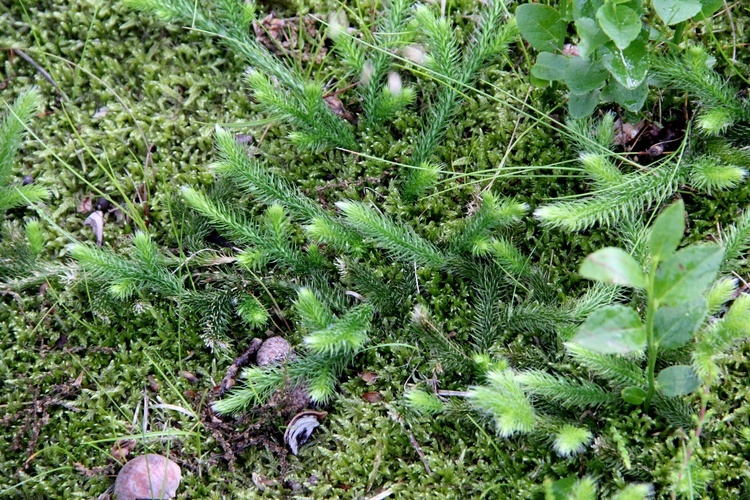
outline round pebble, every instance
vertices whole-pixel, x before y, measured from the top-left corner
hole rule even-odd
[[[169,499],[175,496],[181,480],[181,469],[175,462],[157,454],[147,454],[135,458],[126,463],[120,471],[115,482],[114,498],[118,500],[155,499]]]

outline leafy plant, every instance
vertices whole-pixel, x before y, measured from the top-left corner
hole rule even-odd
[[[44,200],[48,195],[47,189],[34,183],[28,183],[18,186],[10,184],[13,172],[14,160],[29,122],[33,116],[40,108],[40,98],[37,89],[29,89],[19,95],[15,102],[11,105],[3,102],[7,108],[7,112],[0,126],[0,214],[9,209]]]
[[[644,323],[635,309],[620,305],[613,305],[595,311],[580,328],[570,342],[580,347],[599,354],[632,355],[645,349],[648,361],[645,376],[646,386],[638,384],[623,388],[622,397],[629,404],[642,405],[648,410],[658,387],[661,394],[669,398],[689,394],[699,387],[701,380],[690,365],[674,365],[662,369],[657,376],[655,372],[659,350],[673,350],[685,346],[702,326],[709,312],[709,304],[703,296],[718,274],[724,255],[723,247],[715,244],[692,245],[677,251],[685,228],[683,205],[681,201],[664,210],[650,230],[649,248],[650,252],[649,272],[644,274],[639,263],[624,250],[612,247],[600,250],[587,257],[580,270],[583,276],[597,281],[631,287],[646,293],[646,315]]]
[[[565,457],[582,453],[594,437],[590,427],[568,423],[565,417],[572,409],[609,408],[617,412],[623,402],[655,411],[677,426],[688,425],[690,411],[679,399],[703,387],[697,430],[676,459],[673,487],[678,494],[697,487],[687,477],[692,469],[691,460],[707,415],[707,392],[721,378],[716,360],[739,340],[750,338],[750,322],[746,313],[750,300],[747,294],[736,296],[736,282],[726,278],[716,279],[726,256],[723,246],[715,244],[694,244],[679,249],[685,228],[685,212],[681,201],[668,207],[656,218],[647,235],[648,258],[645,273],[642,264],[624,250],[612,247],[602,249],[588,256],[581,267],[581,275],[604,285],[615,285],[635,289],[634,307],[618,304],[596,305],[580,326],[570,329],[560,323],[558,333],[565,346],[568,359],[594,376],[593,381],[561,361],[553,371],[538,369],[514,369],[506,359],[474,355],[473,360],[484,374],[485,383],[460,394],[465,397],[468,406],[491,418],[498,435],[505,438],[521,434],[547,436],[558,456]],[[433,394],[417,388],[406,394],[407,403],[420,414],[452,413],[451,405]],[[547,490],[554,498],[566,498],[573,482],[567,480]],[[599,380],[608,382],[609,387],[601,386]],[[723,305],[733,300],[729,308]]]
[[[579,2],[560,1],[559,9],[538,3],[520,4],[515,13],[522,36],[539,52],[536,62],[531,69],[531,74],[536,83],[562,82],[569,88],[568,109],[571,117],[580,118],[590,115],[600,102],[615,102],[631,112],[640,111],[647,97],[649,88],[648,76],[652,69],[651,60],[656,52],[655,45],[668,40],[668,34],[672,32],[671,46],[679,45],[686,22],[693,18],[700,20],[708,17],[722,5],[718,0],[656,0],[650,2],[652,10],[646,11],[642,2],[631,0],[586,0]],[[578,37],[569,45],[564,45],[568,27],[572,23]],[[645,25],[641,19],[647,14],[661,22]]]
[[[21,93],[11,106],[3,101],[8,110],[0,126],[0,219],[7,210],[44,200],[49,194],[46,188],[34,183],[12,184],[13,170],[16,155],[31,119],[40,107],[40,97],[37,89],[33,88]],[[28,274],[37,264],[37,259],[44,249],[44,234],[40,223],[34,220],[27,223],[23,232],[16,226],[4,223],[0,230],[0,281],[14,280]]]

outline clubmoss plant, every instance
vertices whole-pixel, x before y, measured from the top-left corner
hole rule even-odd
[[[42,201],[47,198],[49,194],[46,188],[30,181],[19,185],[12,183],[13,171],[16,155],[33,115],[40,109],[41,101],[38,90],[33,88],[21,93],[12,105],[2,101],[7,110],[0,126],[0,219],[3,219],[7,210]],[[38,221],[31,221],[26,224],[23,237],[16,226],[5,224],[4,219],[0,230],[0,281],[14,280],[28,274],[36,266],[36,262],[44,247],[44,237],[41,225]]]
[[[440,141],[453,121],[467,88],[477,81],[482,70],[495,63],[506,53],[509,44],[517,34],[515,23],[504,21],[507,11],[503,0],[494,0],[482,9],[477,27],[463,56],[455,33],[446,17],[437,15],[433,7],[422,6],[415,9],[405,0],[395,0],[386,4],[386,11],[373,31],[361,40],[349,34],[339,16],[333,16],[330,28],[337,52],[359,81],[357,86],[363,113],[358,125],[361,130],[378,126],[401,111],[415,99],[414,89],[402,84],[399,74],[387,71],[392,67],[393,51],[407,49],[405,54],[420,53],[420,57],[411,57],[415,74],[426,74],[440,84],[438,91],[422,120],[421,130],[414,142],[409,162],[410,168],[401,193],[408,199],[416,199],[437,181],[441,167],[433,158]],[[337,147],[349,150],[359,150],[352,126],[333,111],[327,102],[321,84],[306,80],[299,72],[279,61],[256,41],[247,35],[247,26],[255,20],[255,6],[230,0],[219,1],[214,11],[204,10],[182,0],[126,0],[125,4],[136,9],[151,12],[166,21],[186,24],[218,37],[251,63],[246,78],[258,103],[275,118],[292,126],[291,139],[300,147],[319,152]],[[421,49],[406,45],[412,38],[411,29],[423,34],[419,41],[427,45],[428,53],[422,54]]]
[[[750,110],[747,100],[728,82],[723,80],[711,70],[712,60],[702,46],[690,46],[680,58],[674,57],[661,59],[656,73],[665,85],[687,92],[695,98],[699,107],[693,123],[699,134],[690,134],[694,126],[688,126],[685,138],[672,154],[650,166],[645,172],[635,163],[613,155],[611,130],[614,117],[608,113],[595,127],[587,120],[571,122],[572,127],[587,132],[595,141],[577,141],[580,162],[595,190],[583,199],[559,201],[538,207],[534,215],[545,225],[570,231],[581,231],[598,225],[613,227],[642,218],[645,209],[658,206],[675,193],[680,186],[686,185],[700,192],[715,194],[738,188],[746,178],[750,157],[745,149],[743,140],[748,137]]]

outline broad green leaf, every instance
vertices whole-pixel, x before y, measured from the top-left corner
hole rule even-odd
[[[583,277],[609,284],[615,284],[629,286],[636,288],[644,288],[646,285],[646,281],[640,265],[634,258],[622,249],[614,247],[608,247],[599,250],[589,255],[584,261],[580,269],[580,273]]]
[[[565,70],[565,81],[572,93],[579,94],[584,94],[595,90],[603,86],[607,76],[607,72],[598,61],[591,61],[577,56],[571,58]]]
[[[693,301],[680,303],[672,307],[660,307],[654,315],[654,331],[655,339],[661,348],[670,349],[678,348],[691,340],[694,334],[702,324],[708,312],[708,303],[703,297]]]
[[[624,388],[621,392],[621,395],[624,401],[630,404],[635,405],[639,405],[643,403],[647,396],[647,392],[641,388],[634,386]]]
[[[594,19],[586,17],[576,19],[575,24],[577,32],[580,38],[579,44],[578,44],[580,56],[586,58],[594,52],[597,48],[606,43],[611,39],[604,33]]]
[[[698,388],[700,384],[700,380],[691,367],[686,365],[676,365],[663,369],[657,377],[658,387],[661,393],[668,397],[675,397],[690,394]]]
[[[546,5],[531,3],[527,3],[518,6],[515,12],[518,27],[523,37],[536,49],[540,51],[544,51],[553,52],[562,48],[567,27],[567,24],[562,20],[558,11],[553,8]]]
[[[646,331],[636,311],[628,307],[620,305],[615,305],[598,309],[591,314],[577,332],[571,341],[592,351],[604,354],[623,354],[644,349],[646,341]]]
[[[562,81],[565,77],[565,70],[569,63],[569,59],[561,55],[554,54],[547,52],[541,52],[538,56],[535,64],[531,69],[532,76],[547,81]]]
[[[597,10],[596,17],[603,31],[614,41],[618,48],[623,49],[627,48],[633,40],[635,40],[642,28],[640,16],[636,11],[625,5],[618,5],[614,2],[609,1]]]
[[[604,3],[604,0],[573,0],[573,15],[574,19],[579,19],[585,17],[592,18],[595,16],[597,9],[601,7]]]
[[[703,7],[700,0],[653,0],[653,6],[656,12],[665,24],[672,25],[688,20],[700,12]]]
[[[701,0],[702,7],[701,14],[698,18],[707,18],[715,12],[724,5],[723,0]]]
[[[586,117],[592,114],[599,102],[600,96],[600,90],[596,90],[583,94],[570,93],[568,105],[569,113],[570,117],[577,119]]]
[[[631,112],[637,112],[642,109],[644,103],[648,95],[648,81],[644,80],[641,85],[631,90],[623,86],[615,79],[611,79],[602,92],[602,100],[609,102],[616,102],[626,109]]]
[[[643,30],[642,35],[636,39],[625,49],[612,48],[603,56],[602,61],[604,65],[609,72],[622,85],[626,88],[631,90],[636,88],[642,84],[646,78],[650,64],[647,46],[647,41],[648,37],[647,32]]]
[[[713,244],[706,244],[702,245],[692,245],[679,251],[658,267],[654,282],[654,298],[660,302],[669,305],[674,305],[699,298],[716,277],[725,252],[721,246]]]
[[[663,210],[657,218],[651,228],[649,243],[652,257],[661,261],[673,255],[682,239],[685,229],[685,221],[684,202],[680,200]]]

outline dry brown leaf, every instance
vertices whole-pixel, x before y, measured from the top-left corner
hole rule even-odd
[[[383,400],[382,394],[376,391],[369,391],[371,392],[367,392],[362,395],[363,400],[364,400],[369,403],[375,403],[379,402]]]

